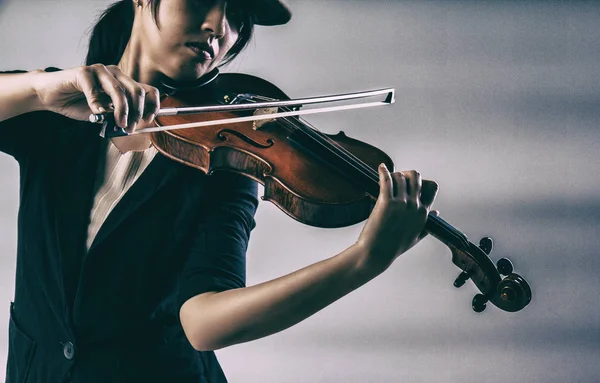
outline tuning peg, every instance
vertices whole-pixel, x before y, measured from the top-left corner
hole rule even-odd
[[[464,271],[458,275],[453,284],[456,288],[458,288],[464,285],[466,281],[470,278],[469,274],[465,271]]]
[[[513,273],[514,268],[512,263],[509,259],[505,258],[502,258],[498,260],[496,265],[499,273],[502,275],[507,276]]]
[[[486,307],[486,302],[487,304],[488,300],[485,296],[481,294],[476,294],[472,301],[472,307],[474,311],[479,313],[480,312],[484,311]]]
[[[484,237],[480,240],[479,245],[479,246],[488,256],[491,252],[493,247],[493,242],[492,238],[488,237]]]

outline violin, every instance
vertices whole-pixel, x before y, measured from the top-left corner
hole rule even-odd
[[[176,89],[167,86],[161,101],[161,110],[155,119],[155,127],[137,130],[133,134],[149,133],[153,144],[163,155],[208,174],[214,171],[233,171],[249,177],[265,186],[263,200],[270,201],[295,220],[311,226],[326,228],[339,228],[355,224],[368,218],[376,202],[379,191],[378,164],[383,163],[393,172],[394,166],[392,159],[380,149],[348,136],[342,131],[334,135],[322,133],[298,116],[312,112],[300,109],[304,104],[386,95],[385,101],[338,107],[346,109],[394,103],[393,89],[388,89],[331,97],[291,100],[282,90],[264,79],[244,74],[222,74],[212,73],[195,86]],[[488,302],[507,312],[518,312],[530,303],[532,294],[530,286],[524,278],[513,272],[513,266],[510,260],[501,257],[496,264],[489,258],[494,241],[486,236],[476,245],[468,240],[467,236],[438,216],[429,214],[425,228],[432,236],[448,246],[452,254],[452,262],[462,271],[453,283],[458,288],[470,279],[480,292],[471,300],[474,312],[483,312]],[[90,115],[90,121],[103,124],[101,135],[108,138],[129,134],[116,125],[110,114]]]

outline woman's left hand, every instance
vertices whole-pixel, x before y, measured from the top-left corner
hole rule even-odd
[[[366,257],[363,264],[383,270],[388,267],[398,256],[411,248],[427,235],[427,231],[424,229],[427,218],[438,191],[438,184],[430,180],[422,180],[420,173],[414,170],[410,171],[390,173],[384,164],[379,167],[380,183],[380,193],[374,208],[355,245],[362,249]]]

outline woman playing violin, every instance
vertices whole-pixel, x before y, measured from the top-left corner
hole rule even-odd
[[[0,74],[0,149],[17,159],[20,167],[20,206],[18,218],[18,249],[15,296],[10,312],[7,382],[226,382],[213,350],[263,337],[291,327],[384,272],[392,262],[426,236],[424,225],[437,191],[435,182],[423,180],[416,171],[390,173],[383,165],[379,169],[380,192],[374,208],[357,241],[344,251],[288,275],[253,286],[245,286],[245,255],[258,202],[256,181],[230,172],[205,173],[171,160],[156,151],[146,134],[102,139],[97,126],[85,121],[90,113],[114,113],[117,124],[129,132],[151,125],[160,105],[159,94],[165,87],[204,80],[242,51],[250,39],[255,25],[280,25],[290,21],[291,13],[283,2],[276,0],[120,0],[106,11],[92,32],[86,66],[63,70],[18,71]]]

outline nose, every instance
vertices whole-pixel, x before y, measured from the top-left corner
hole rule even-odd
[[[204,21],[202,24],[202,31],[208,33],[218,39],[220,39],[224,36],[226,28],[226,3],[219,1],[213,7],[209,9],[207,13]]]

